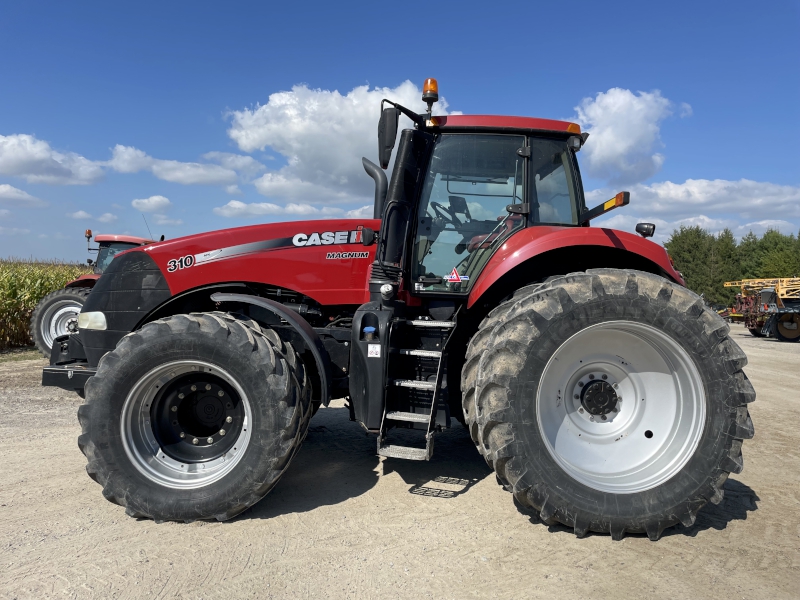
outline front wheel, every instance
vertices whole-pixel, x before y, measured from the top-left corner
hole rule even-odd
[[[602,269],[560,277],[490,313],[470,347],[462,376],[465,413],[474,441],[501,481],[522,505],[535,509],[545,522],[570,525],[579,537],[589,531],[608,532],[617,540],[627,532],[642,532],[657,540],[664,528],[679,522],[689,526],[705,502],[719,503],[727,476],[742,471],[741,440],[753,437],[753,428],[746,405],[756,397],[742,369],[747,357],[728,337],[728,325],[693,293],[662,278],[643,272]]]
[[[87,473],[102,486],[106,499],[125,507],[130,516],[157,520],[192,521],[200,519],[227,520],[256,503],[273,488],[304,440],[311,415],[310,387],[300,357],[271,330],[262,330],[256,322],[222,313],[178,315],[153,322],[124,337],[113,351],[102,357],[96,375],[86,383],[86,402],[78,411],[83,432],[78,445],[88,459]]]
[[[800,341],[800,314],[796,313],[786,313],[778,316],[775,328],[775,333],[778,340],[785,342],[796,342]]]
[[[77,332],[77,324],[78,316],[91,290],[90,288],[79,287],[60,289],[50,293],[41,299],[33,311],[29,329],[31,337],[37,348],[45,358],[50,358],[52,346],[57,337]]]

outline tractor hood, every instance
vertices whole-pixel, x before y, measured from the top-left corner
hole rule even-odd
[[[381,221],[372,219],[337,219],[275,223],[213,231],[153,244],[130,251],[147,253],[164,275],[172,295],[206,285],[230,282],[247,282],[269,284],[302,293],[323,304],[359,304],[365,301],[367,272],[374,258],[376,245],[364,246],[362,240],[363,228],[378,229]]]

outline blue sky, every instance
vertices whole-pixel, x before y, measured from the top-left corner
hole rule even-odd
[[[165,3],[49,2],[3,3],[0,19],[0,255],[84,260],[83,229],[145,235],[144,213],[154,235],[176,236],[248,223],[362,214],[371,197],[372,183],[360,168],[361,155],[375,160],[378,102],[383,94],[416,105],[424,77],[439,78],[442,112],[521,115],[578,120],[593,135],[579,156],[589,197],[600,202],[622,188],[632,191],[631,205],[606,219],[609,225],[630,230],[638,220],[656,221],[661,241],[679,224],[700,224],[714,231],[730,226],[737,235],[774,226],[789,234],[800,230],[800,155],[796,146],[800,107],[800,2],[777,1],[766,3],[629,3],[445,2],[398,5],[379,3]]]

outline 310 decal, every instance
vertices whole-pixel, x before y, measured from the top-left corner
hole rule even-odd
[[[168,261],[167,266],[167,272],[173,272],[180,269],[184,269],[193,266],[195,261],[194,256],[190,255],[186,255],[177,259],[172,259]]]

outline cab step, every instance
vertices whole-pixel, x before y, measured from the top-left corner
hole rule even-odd
[[[394,386],[410,388],[424,390],[436,390],[436,382],[431,382],[416,380],[397,379],[392,381]]]
[[[455,327],[455,322],[451,321],[420,320],[413,320],[409,322],[415,327],[445,328],[451,328]]]
[[[403,355],[414,356],[428,358],[441,358],[441,351],[425,350],[404,349],[400,349],[398,352]]]
[[[379,440],[377,453],[381,456],[409,460],[426,461],[430,459],[432,448],[432,443],[425,448],[420,448],[390,444],[381,445]]]
[[[408,412],[396,411],[391,411],[386,413],[386,418],[397,421],[427,423],[430,419],[430,414],[425,414]]]

